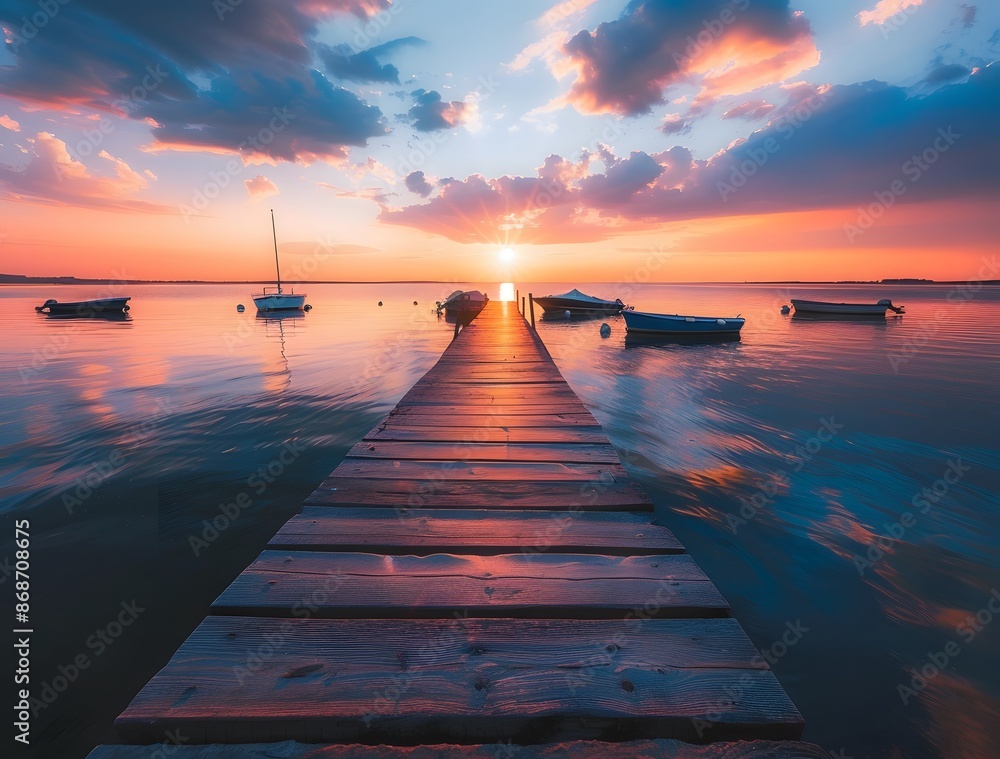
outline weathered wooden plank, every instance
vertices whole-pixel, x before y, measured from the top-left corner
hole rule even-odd
[[[549,360],[532,351],[526,351],[520,354],[507,351],[499,351],[487,350],[475,351],[471,349],[465,352],[459,351],[450,355],[443,355],[436,364],[441,366],[458,365],[464,366],[469,364],[504,366],[515,365],[544,365]]]
[[[511,413],[494,410],[490,413],[476,414],[451,414],[444,417],[431,413],[411,413],[403,410],[391,413],[378,426],[424,427],[428,426],[441,427],[480,427],[489,426],[514,428],[521,427],[541,427],[580,426],[595,427],[599,426],[595,418],[590,413],[528,414]]]
[[[642,613],[650,617],[726,617],[729,606],[688,555],[628,557],[539,553],[486,556],[439,554],[424,557],[293,551],[266,551],[226,589],[212,605],[213,614],[301,617],[304,609],[321,618],[448,618],[454,615],[480,617],[615,619]]]
[[[411,388],[411,392],[479,394],[501,393],[520,397],[538,394],[542,395],[577,396],[565,382],[539,381],[526,381],[511,383],[500,381],[483,379],[459,384],[421,380]]]
[[[423,403],[408,403],[397,406],[396,414],[418,415],[419,414],[432,415],[440,422],[447,418],[451,422],[453,416],[470,415],[506,415],[510,416],[529,415],[551,415],[586,414],[590,413],[580,401],[565,401],[560,403],[540,404],[495,404],[478,403],[446,405]]]
[[[567,413],[586,413],[586,408],[580,401],[568,398],[558,401],[539,399],[535,402],[507,398],[485,399],[446,398],[429,395],[425,397],[414,397],[401,403],[401,407],[413,413],[432,413],[442,418],[447,414],[480,414],[501,413],[516,414],[529,413],[544,414]],[[449,409],[445,413],[441,409]]]
[[[115,722],[120,735],[128,742],[160,741],[167,730],[179,730],[193,742],[253,740],[352,741],[415,743],[505,741],[533,743],[564,739],[662,737],[707,741],[738,738],[798,739],[803,720],[734,620],[634,620],[617,622],[488,620],[395,621],[282,619],[207,618]]]
[[[705,741],[799,737],[802,719],[728,613],[726,601],[670,534],[652,522],[650,499],[626,475],[594,418],[562,379],[541,341],[506,304],[492,304],[447,349],[439,362],[308,500],[306,510],[283,528],[272,544],[214,603],[213,613],[119,719],[125,740],[159,740],[171,728],[195,741],[340,741],[417,743],[449,740],[464,743],[599,738],[671,737]]]
[[[437,386],[450,387],[477,386],[485,382],[492,384],[501,384],[512,387],[528,384],[533,385],[540,384],[561,385],[565,380],[554,373],[521,375],[501,372],[493,372],[487,375],[483,374],[436,374],[431,378],[425,377],[423,381],[431,382]]]
[[[542,482],[546,481],[605,482],[621,482],[629,479],[621,464],[560,463],[556,462],[487,462],[390,460],[349,458],[344,460],[334,471],[332,476],[339,477],[436,481],[458,480],[486,482],[490,481]]]
[[[619,556],[554,553],[520,553],[485,556],[467,556],[451,554],[386,556],[372,553],[344,553],[334,552],[265,550],[245,571],[261,574],[288,575],[315,575],[322,579],[330,576],[374,578],[378,577],[403,578],[432,578],[443,582],[460,577],[488,581],[523,580],[540,582],[550,580],[690,580],[708,582],[708,578],[688,555]]]
[[[453,744],[441,744],[411,747],[355,744],[305,744],[288,741],[276,743],[197,746],[154,745],[144,746],[110,745],[96,747],[86,759],[165,759],[167,749],[172,759],[325,759],[499,759],[504,756],[519,759],[665,759],[831,759],[820,747],[805,743],[786,741],[744,741],[696,745],[673,740],[658,739],[620,742],[578,741],[530,746],[501,743],[461,746]]]
[[[321,507],[307,507],[282,527],[268,544],[272,549],[329,550],[421,555],[454,552],[478,554],[557,552],[568,553],[606,553],[616,555],[644,555],[681,553],[684,549],[668,529],[657,523],[652,513],[616,512],[569,512],[557,513],[492,510],[463,510],[348,508],[333,510]]]
[[[652,511],[652,503],[642,488],[635,483],[597,480],[582,482],[471,482],[435,479],[390,480],[386,479],[361,479],[336,476],[328,478],[304,502],[309,505],[354,506],[421,507],[491,509],[537,509],[557,511],[582,510]]]
[[[608,464],[621,463],[612,445],[557,443],[508,444],[501,443],[408,441],[404,442],[386,442],[369,440],[357,444],[348,452],[348,457],[377,459],[450,461],[461,462],[490,462],[499,461],[522,462],[554,462]]]
[[[417,427],[384,426],[380,426],[365,436],[365,441],[406,441],[480,443],[557,443],[580,444],[607,444],[607,438],[600,427],[541,427],[519,428],[498,426],[448,427],[431,426]]]
[[[419,382],[433,385],[465,382],[480,382],[484,381],[498,383],[543,382],[565,382],[557,368],[550,364],[540,362],[536,364],[485,365],[479,364],[464,365],[456,364],[437,366],[426,373]]]

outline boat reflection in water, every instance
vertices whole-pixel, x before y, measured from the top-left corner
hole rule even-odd
[[[699,334],[670,334],[640,333],[630,332],[625,335],[625,348],[631,348],[649,346],[706,346],[728,344],[741,342],[741,336],[739,332],[698,335]]]
[[[791,316],[791,322],[861,322],[885,326],[898,317],[886,318],[884,314],[857,314],[835,313],[804,312],[796,310]]]
[[[288,320],[304,319],[306,316],[306,311],[293,311],[259,311],[255,314],[258,322],[280,322]]]
[[[288,357],[286,353],[286,330],[291,334],[295,333],[298,327],[306,326],[298,322],[305,319],[306,312],[295,310],[286,310],[282,311],[257,311],[255,322],[264,327],[266,337],[279,343],[279,349],[280,359],[274,364],[274,368],[268,373],[269,377],[265,382],[267,389],[272,391],[287,390],[291,384],[291,370]]]
[[[126,311],[101,311],[99,312],[69,312],[65,313],[39,312],[46,320],[66,321],[71,320],[102,321],[117,322],[132,322],[132,315]]]
[[[610,313],[597,310],[567,310],[555,310],[543,311],[537,317],[539,321],[549,322],[560,321],[585,321],[606,318]],[[567,311],[569,311],[569,315],[567,317]]]

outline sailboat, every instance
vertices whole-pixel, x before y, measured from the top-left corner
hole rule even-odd
[[[277,287],[264,287],[262,292],[251,296],[258,310],[263,312],[303,310],[306,294],[295,294],[293,288],[286,293],[282,288],[280,276],[280,269],[273,209],[271,213],[275,258]]]

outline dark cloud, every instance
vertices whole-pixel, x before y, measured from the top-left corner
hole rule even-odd
[[[318,51],[328,73],[340,79],[351,81],[370,83],[384,83],[399,84],[399,71],[393,64],[382,64],[379,60],[401,46],[425,44],[423,40],[413,36],[394,40],[381,45],[357,52],[349,45],[342,45],[332,48],[328,46],[321,46]]]
[[[737,118],[750,121],[757,120],[766,116],[773,111],[775,107],[773,104],[760,100],[752,100],[741,104],[723,113],[722,119],[732,119]]]
[[[215,4],[201,0],[177,0],[171,3],[136,3],[129,0],[80,0],[58,5],[58,12],[39,29],[30,22],[40,7],[33,0],[6,0],[0,7],[0,18],[12,33],[7,48],[16,65],[0,68],[0,93],[44,108],[70,110],[90,108],[157,122],[153,134],[161,145],[235,152],[246,139],[268,124],[274,109],[291,108],[297,116],[276,140],[252,152],[267,160],[292,160],[342,156],[347,146],[364,144],[365,140],[384,131],[380,112],[346,90],[334,87],[310,70],[314,54],[309,46],[320,22],[331,13],[348,12],[362,17],[389,6],[389,0],[292,0],[279,4],[258,0]]]
[[[427,132],[453,128],[462,124],[471,112],[471,106],[463,101],[457,101],[445,102],[439,92],[419,89],[411,93],[414,99],[414,104],[409,110],[407,117],[416,130]]]
[[[318,160],[341,161],[347,156],[347,146],[364,146],[369,137],[385,132],[379,109],[365,104],[354,94],[331,83],[315,70],[305,78],[277,80],[258,75],[238,79],[219,78],[196,98],[184,101],[151,100],[140,107],[136,113],[153,119],[158,125],[152,129],[153,136],[162,147],[191,147],[219,151],[236,151],[250,161],[297,161],[308,163]]]
[[[1000,154],[996,149],[995,125],[1000,118],[1000,63],[972,74],[966,83],[946,85],[925,96],[909,96],[904,89],[879,82],[791,90],[789,104],[767,126],[706,161],[694,161],[686,148],[677,147],[651,156],[638,151],[625,159],[604,158],[604,173],[558,182],[546,178],[469,176],[466,180],[442,183],[442,192],[428,203],[395,210],[383,209],[380,220],[426,230],[459,241],[496,242],[498,229],[517,242],[553,243],[603,239],[654,223],[708,217],[864,206],[877,202],[876,193],[887,193],[894,183],[903,188],[893,203],[964,199],[983,201],[1000,197]],[[565,160],[551,156],[544,166],[565,166]],[[562,168],[557,174],[568,178],[572,173]]]
[[[653,155],[652,157],[660,166],[662,171],[657,180],[657,186],[665,188],[672,188],[680,186],[690,176],[696,165],[691,152],[688,148],[681,146],[674,146],[668,150]]]
[[[702,81],[706,94],[739,94],[769,81],[780,81],[818,61],[810,27],[804,16],[796,15],[786,0],[632,0],[618,20],[600,24],[593,33],[584,29],[566,43],[564,51],[578,75],[568,97],[578,109],[588,112],[613,112],[626,115],[644,114],[664,101],[664,90],[674,83],[717,66],[712,57],[723,51],[734,64],[726,70]]]
[[[605,173],[588,176],[580,180],[578,187],[579,199],[586,207],[601,209],[610,208],[629,201],[634,194],[649,187],[663,171],[663,167],[653,158],[644,152],[636,151],[627,158],[619,161],[606,169]]]
[[[678,114],[669,114],[664,120],[662,124],[659,128],[662,133],[669,135],[685,133],[689,132],[691,126],[690,122],[686,120]]]
[[[428,182],[423,171],[418,170],[410,173],[405,177],[404,182],[407,189],[421,197],[427,198],[433,190],[433,185]]]
[[[950,64],[940,66],[932,70],[921,82],[924,84],[933,86],[953,82],[966,77],[971,73],[970,69],[963,65],[959,64]]]
[[[970,28],[975,25],[978,9],[976,5],[963,4],[960,6],[961,12],[958,21],[966,29]]]

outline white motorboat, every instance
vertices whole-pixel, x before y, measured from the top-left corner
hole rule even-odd
[[[588,295],[575,288],[568,292],[560,295],[552,295],[532,298],[534,302],[540,306],[545,312],[562,312],[566,311],[582,313],[597,313],[613,315],[621,312],[625,305],[620,299],[608,300]]]
[[[474,315],[482,311],[489,299],[487,295],[478,290],[464,291],[458,291],[454,292],[443,301],[436,302],[438,312],[444,311],[448,315]]]

